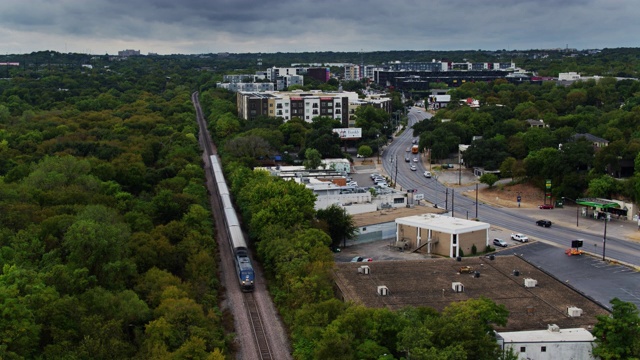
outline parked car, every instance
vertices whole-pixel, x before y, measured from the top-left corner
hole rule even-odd
[[[378,173],[372,173],[370,176],[370,177],[372,180],[376,177],[382,176]]]
[[[511,235],[511,239],[517,241],[522,242],[524,243],[529,241],[528,237],[522,234],[518,233],[512,233]]]
[[[357,154],[356,157],[359,158],[364,158],[364,156],[360,154]]]
[[[418,140],[417,139],[413,139],[412,142],[412,144],[417,144],[418,142]]]
[[[350,181],[349,183],[348,181],[346,185],[348,186],[352,186],[357,187],[358,185],[359,184],[355,181]]]
[[[430,177],[432,176],[430,171],[425,171],[424,173],[424,177],[428,178],[432,178]]]
[[[410,170],[415,171],[417,170],[417,166],[415,165],[411,165],[410,168]]]
[[[541,209],[552,209],[555,207],[551,204],[542,204],[538,206],[540,210]]]
[[[506,241],[502,239],[496,238],[493,240],[493,244],[497,246],[503,247],[507,247],[508,245]]]
[[[552,223],[550,220],[545,219],[541,219],[536,221],[536,225],[544,227],[551,227]]]
[[[369,262],[374,261],[372,260],[374,259],[365,257],[357,256],[353,258],[352,258],[351,262]]]

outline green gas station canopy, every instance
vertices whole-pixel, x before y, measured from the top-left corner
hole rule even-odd
[[[619,208],[619,204],[609,200],[594,198],[581,198],[583,199],[578,199],[577,198],[576,203],[580,205],[596,207],[603,208]]]

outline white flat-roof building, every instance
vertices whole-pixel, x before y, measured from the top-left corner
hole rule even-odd
[[[519,359],[540,360],[571,359],[580,360],[593,360],[597,359],[591,353],[595,337],[588,330],[581,328],[561,329],[555,325],[549,325],[547,330],[507,332],[496,332],[496,337],[498,342],[502,349],[506,351],[509,347],[517,354]]]
[[[400,218],[395,220],[397,228],[396,240],[406,243],[409,249],[415,249],[426,248],[427,253],[453,257],[461,256],[460,253],[467,254],[472,254],[472,249],[474,245],[478,252],[482,252],[489,244],[489,232],[490,224],[482,222],[468,220],[431,213]]]

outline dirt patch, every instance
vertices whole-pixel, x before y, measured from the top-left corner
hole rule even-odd
[[[525,208],[534,208],[544,203],[544,193],[541,189],[529,184],[515,184],[511,185],[507,184],[499,184],[489,188],[483,188],[479,190],[478,195],[479,200],[485,203],[503,207],[514,208],[518,208],[517,196],[521,197],[520,207]],[[475,191],[466,193],[467,196],[475,196]]]

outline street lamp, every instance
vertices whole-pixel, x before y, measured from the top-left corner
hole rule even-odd
[[[380,135],[378,132],[377,137],[377,147],[378,145],[377,154],[377,162],[380,163],[380,144],[379,137],[380,139]]]

